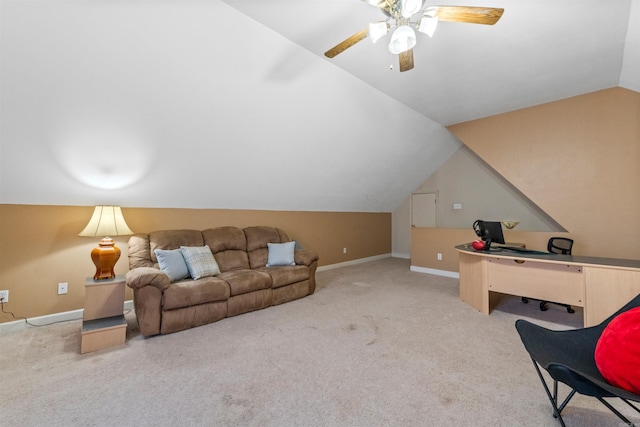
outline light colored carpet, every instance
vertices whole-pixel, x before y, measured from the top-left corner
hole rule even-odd
[[[490,316],[484,316],[458,300],[458,280],[411,272],[408,260],[388,259],[317,273],[319,286],[315,294],[294,302],[243,315],[179,333],[149,338],[139,336],[133,313],[128,313],[128,337],[126,345],[80,356],[80,320],[0,335],[0,425],[15,426],[368,426],[557,426],[539,380],[514,328],[515,319],[525,317],[561,330],[581,325],[582,311],[570,314],[555,305],[543,314],[535,304],[522,304],[517,297],[505,297]],[[563,417],[569,426],[620,426],[620,422],[594,399],[576,396]]]

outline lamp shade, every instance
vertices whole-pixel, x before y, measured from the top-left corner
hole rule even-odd
[[[119,258],[121,253],[120,249],[116,247],[114,241],[110,236],[120,236],[133,234],[133,232],[126,223],[122,214],[120,206],[96,206],[93,214],[87,225],[78,235],[85,237],[96,237],[103,236],[98,247],[93,249],[91,253],[91,257],[93,262],[96,267],[95,280],[102,280],[111,279],[115,277],[114,267]]]
[[[404,25],[397,28],[393,33],[388,47],[390,52],[393,54],[398,54],[409,50],[413,48],[416,44],[416,37],[415,33],[413,29],[407,25]]]
[[[124,218],[120,206],[96,206],[92,216],[87,225],[78,235],[84,237],[94,237],[117,236],[130,235],[134,233],[128,226]]]

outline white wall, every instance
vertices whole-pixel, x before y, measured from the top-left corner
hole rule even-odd
[[[622,68],[619,85],[623,87],[640,93],[640,0],[632,0],[630,6],[629,20],[624,49],[624,54]]]
[[[457,148],[458,142],[447,130],[219,1],[193,2],[51,1],[20,1],[2,2],[0,67],[2,100],[0,120],[0,204],[90,205],[112,203],[124,206],[391,212]]]
[[[410,233],[411,231],[411,208],[410,197],[407,197],[392,213],[392,256],[400,258],[410,258],[411,246],[410,247],[411,237]]]

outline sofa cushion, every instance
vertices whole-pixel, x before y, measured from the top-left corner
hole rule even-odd
[[[151,256],[150,243],[148,234],[140,234],[135,234],[130,237],[128,243],[128,248],[129,268],[130,270],[141,267],[154,267],[155,261],[152,261]]]
[[[158,264],[161,270],[167,274],[171,282],[174,282],[189,277],[189,272],[181,250],[177,249],[170,250],[156,249],[155,253],[158,260]]]
[[[235,227],[220,227],[216,228],[208,229],[202,232],[205,244],[209,246],[220,268],[221,272],[243,269],[249,269],[249,261],[246,249],[246,238],[242,229]]]
[[[290,241],[287,235],[284,231],[277,228],[265,226],[245,227],[244,232],[246,236],[247,246],[247,250],[250,266],[253,269],[266,266],[268,258],[268,243],[282,243]]]
[[[162,231],[149,232],[149,250],[152,263],[153,262],[157,265],[158,262],[155,253],[155,249],[162,249],[166,250],[173,249],[178,249],[182,246],[204,246],[204,243],[201,230],[162,230]]]
[[[230,295],[229,287],[225,281],[215,277],[208,277],[197,280],[188,280],[174,283],[164,290],[162,300],[163,310],[168,310],[212,302],[227,300]]]
[[[252,270],[236,270],[222,273],[217,277],[228,282],[230,290],[230,295],[235,296],[259,290],[271,288],[272,282],[271,278],[268,273]]]
[[[302,265],[298,265],[294,266],[263,267],[256,270],[269,274],[272,281],[272,288],[276,288],[289,285],[309,279],[310,275],[310,271],[309,267]]]
[[[194,247],[189,247],[183,246],[179,249],[181,250],[191,276],[195,280],[205,277],[214,276],[220,273],[219,268],[208,246]]]

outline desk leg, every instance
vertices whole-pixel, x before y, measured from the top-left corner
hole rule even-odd
[[[621,270],[593,267],[584,267],[585,277],[585,283],[586,303],[584,307],[584,322],[586,327],[597,325],[619,309],[640,293],[640,271],[626,270]]]
[[[460,293],[461,300],[487,316],[490,311],[490,297],[488,289],[488,283],[486,263],[483,257],[475,256],[460,252],[459,253]]]

